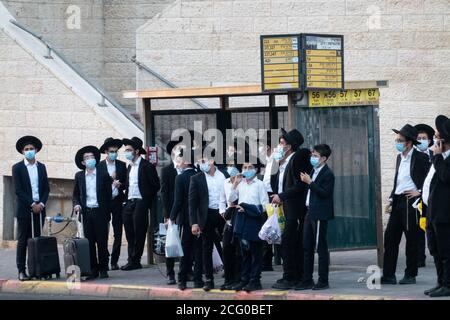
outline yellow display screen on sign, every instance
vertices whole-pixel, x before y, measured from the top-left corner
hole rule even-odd
[[[305,59],[306,89],[343,89],[344,82],[343,61],[343,37],[335,35],[334,36],[322,35],[305,35],[303,44],[305,51]]]
[[[308,103],[309,107],[330,107],[349,106],[372,105],[377,105],[379,102],[379,89],[375,88],[376,89],[360,89],[338,90],[325,90],[327,91],[319,90],[316,91],[312,90],[308,92]]]
[[[283,35],[279,36],[261,36],[261,53],[262,71],[261,69],[262,85],[263,91],[295,90],[301,87],[299,62],[300,64],[300,52],[299,47],[300,43],[300,39],[299,35]]]

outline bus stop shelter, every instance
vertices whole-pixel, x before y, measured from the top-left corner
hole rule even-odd
[[[173,130],[180,128],[192,130],[194,121],[201,121],[203,130],[216,127],[225,135],[225,130],[233,128],[275,129],[284,128],[288,130],[296,128],[305,136],[305,142],[303,147],[310,148],[319,143],[328,143],[333,151],[328,163],[336,175],[334,200],[335,208],[335,219],[329,223],[329,245],[332,250],[346,250],[377,249],[379,266],[382,262],[383,241],[379,133],[379,88],[388,86],[387,81],[345,82],[345,90],[336,90],[305,92],[291,91],[263,92],[260,85],[139,90],[123,92],[124,98],[141,99],[143,107],[144,137],[146,146],[158,146],[158,167],[167,164],[171,157],[164,152]],[[153,236],[156,224],[161,218],[161,206],[159,197],[152,211],[147,242],[148,264],[153,263]],[[159,102],[169,100],[171,104],[162,106]]]

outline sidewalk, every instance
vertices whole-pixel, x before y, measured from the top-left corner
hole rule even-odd
[[[262,278],[263,290],[250,293],[241,292],[213,290],[207,293],[200,289],[190,289],[183,291],[178,290],[176,286],[167,286],[165,276],[165,264],[160,264],[129,272],[121,271],[109,271],[110,278],[81,283],[80,289],[69,289],[62,274],[60,280],[17,282],[17,272],[15,266],[15,248],[0,249],[0,292],[7,293],[71,295],[78,296],[92,296],[108,298],[140,299],[278,299],[311,300],[374,299],[430,299],[422,293],[435,284],[435,270],[432,261],[428,258],[427,267],[420,269],[416,285],[402,286],[384,286],[380,289],[368,290],[365,279],[369,276],[366,272],[368,266],[376,264],[376,250],[337,252],[331,253],[330,281],[330,289],[322,291],[277,291],[271,289],[271,285],[281,277],[281,266],[275,266],[275,271],[263,273]],[[404,266],[404,256],[400,256],[397,278],[401,279]],[[218,273],[215,277],[216,289],[223,283],[222,275]],[[120,265],[125,264],[126,247],[123,247]],[[62,248],[60,248],[60,259],[62,255]],[[65,266],[61,260],[61,267]],[[144,256],[143,261],[147,261]]]

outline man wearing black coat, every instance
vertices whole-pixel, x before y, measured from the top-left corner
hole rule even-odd
[[[407,123],[401,130],[392,130],[397,134],[395,142],[398,151],[394,187],[391,194],[392,209],[385,232],[384,247],[385,251],[384,254],[383,275],[381,279],[381,284],[396,284],[397,282],[395,273],[397,264],[400,243],[403,233],[405,233],[406,241],[406,267],[404,277],[398,282],[401,284],[415,284],[418,271],[418,249],[419,219],[418,212],[411,206],[420,195],[420,191],[429,168],[429,160],[428,156],[416,150],[413,146],[418,144],[417,139],[418,134],[417,129]]]
[[[111,210],[112,223],[114,235],[114,239],[111,257],[111,270],[119,270],[118,262],[120,255],[120,251],[122,243],[123,224],[122,219],[122,205],[125,199],[124,192],[127,172],[126,165],[124,162],[117,159],[118,153],[118,149],[120,149],[122,145],[122,141],[119,139],[107,138],[104,143],[100,148],[100,153],[106,153],[106,158],[98,164],[98,169],[108,173],[111,179],[113,194],[113,198],[110,206]]]
[[[434,259],[437,273],[437,286],[424,292],[431,297],[443,297],[450,296],[450,196],[450,120],[446,117],[441,115],[436,118],[436,133],[437,142],[432,148],[434,155],[433,160],[433,164],[426,178],[423,189],[423,201],[428,203],[427,228],[427,236],[430,252]]]
[[[278,163],[279,168],[277,174],[271,176],[271,185],[274,193],[272,196],[272,203],[277,204],[282,204],[286,220],[285,228],[282,235],[281,250],[283,265],[283,277],[276,282],[272,287],[276,289],[287,290],[291,289],[302,280],[303,274],[303,225],[305,214],[305,193],[307,189],[307,185],[300,180],[300,172],[311,172],[312,168],[310,161],[310,150],[304,148],[298,149],[305,142],[302,134],[296,129],[287,132],[281,128],[281,136],[279,140],[279,145],[274,154],[274,158]]]
[[[73,211],[82,215],[84,233],[89,242],[91,269],[90,279],[109,277],[107,272],[109,256],[107,243],[108,241],[108,226],[110,218],[112,195],[112,189],[111,180],[107,171],[97,169],[96,167],[100,160],[100,152],[98,148],[94,146],[87,146],[82,148],[76,153],[75,162],[80,171],[75,174],[75,181],[73,193]]]
[[[149,211],[160,187],[160,181],[155,166],[140,156],[147,153],[144,149],[142,140],[136,137],[129,139],[123,139],[123,144],[125,148],[125,157],[130,163],[128,167],[125,194],[126,201],[122,215],[128,246],[128,263],[120,268],[121,270],[128,271],[143,268],[140,262],[143,253],[149,221]]]
[[[18,280],[23,281],[30,279],[26,272],[26,256],[28,239],[32,237],[32,222],[34,227],[35,237],[40,235],[40,227],[39,223],[43,224],[45,217],[45,206],[49,196],[50,189],[45,165],[35,159],[36,154],[42,149],[42,143],[38,138],[31,136],[24,136],[17,141],[15,150],[24,155],[24,160],[17,163],[12,167],[12,177],[15,188],[16,200],[16,208],[15,215],[17,219],[17,235],[18,241],[17,245],[16,262],[18,270]],[[41,219],[43,220],[39,221],[39,216],[42,212]]]

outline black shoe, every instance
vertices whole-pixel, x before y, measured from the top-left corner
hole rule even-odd
[[[99,272],[97,271],[93,271],[90,275],[86,277],[86,280],[93,280],[99,277]]]
[[[425,290],[424,293],[425,295],[429,295],[430,293],[435,291],[441,288],[442,286],[438,284],[436,286],[430,289]]]
[[[450,288],[444,286],[439,289],[430,293],[429,296],[432,297],[445,297],[450,296]]]
[[[284,290],[289,290],[295,287],[295,282],[286,280],[286,279],[281,280],[283,281],[278,282],[278,281],[273,285],[272,286],[273,289]]]
[[[259,281],[257,282],[251,282],[243,288],[244,291],[249,292],[255,291],[258,290],[262,290],[262,286],[260,282]]]
[[[265,266],[262,268],[262,272],[274,271],[273,267],[271,266]]]
[[[399,281],[399,284],[407,285],[408,284],[416,284],[416,278],[411,276],[406,276],[405,274],[404,278]]]
[[[230,290],[229,287],[230,287],[234,284],[230,282],[228,282],[226,281],[222,286],[221,284],[220,290]]]
[[[101,272],[100,270],[99,277],[99,278],[104,279],[109,278],[109,276],[107,270],[102,270]]]
[[[187,277],[187,282],[193,282],[194,280],[194,275],[192,273],[188,273],[186,279]]]
[[[274,261],[274,265],[281,265],[281,258],[275,258]]]
[[[329,283],[327,282],[323,282],[319,281],[318,283],[313,286],[312,290],[322,290],[329,289]]]
[[[418,268],[422,268],[426,267],[426,262],[424,261],[420,261],[422,262],[418,262]]]
[[[214,281],[212,280],[208,280],[206,281],[205,282],[205,283],[203,287],[203,290],[206,291],[206,292],[211,290],[214,289]]]
[[[199,289],[199,288],[203,288],[205,284],[204,283],[203,281],[199,282],[194,282],[194,288]]]
[[[310,280],[311,281],[303,281],[299,283],[299,284],[294,287],[294,290],[300,291],[303,290],[311,290],[315,286],[314,281]]]
[[[175,285],[176,283],[175,277],[173,276],[169,276],[168,280],[167,281],[167,285]]]
[[[139,263],[127,263],[127,264],[121,267],[120,269],[124,271],[129,271],[133,270],[142,269],[142,265]]]
[[[187,287],[186,282],[179,282],[178,285],[178,289],[182,291],[186,289]]]
[[[380,280],[381,285],[382,284],[391,285],[396,285],[397,283],[397,281],[395,277],[388,277],[382,276]]]
[[[32,279],[27,275],[25,271],[23,272],[19,272],[18,276],[18,280],[21,281],[27,281]]]
[[[111,269],[112,271],[119,270],[120,269],[118,264],[116,263],[111,263]]]
[[[242,289],[248,285],[248,282],[242,282],[242,281],[237,283],[231,287],[231,290],[239,291],[244,290]]]

